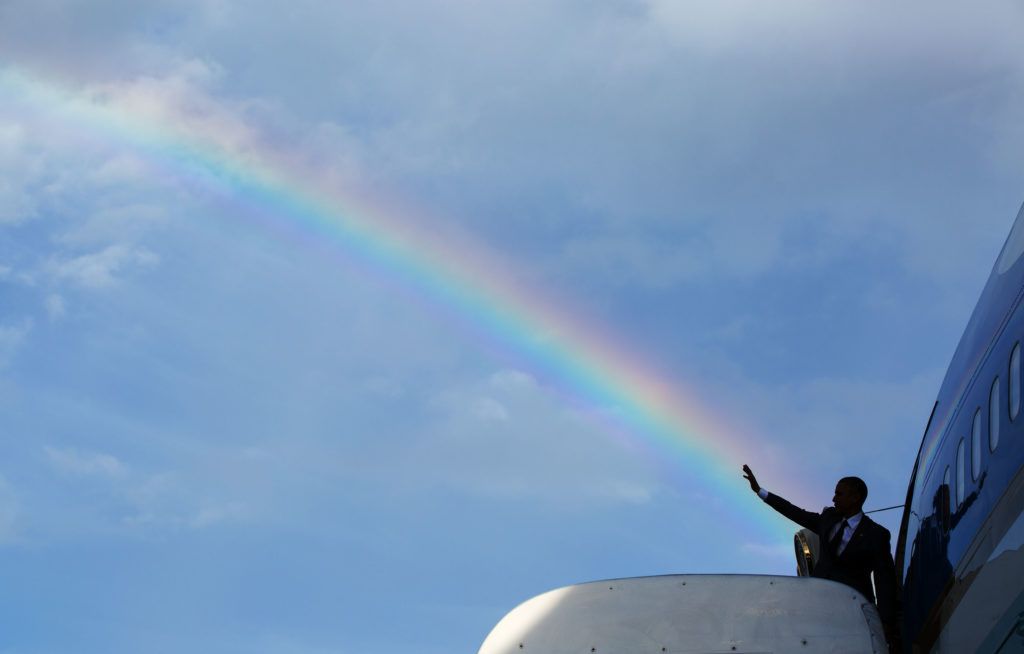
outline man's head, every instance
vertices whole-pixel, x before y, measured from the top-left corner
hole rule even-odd
[[[864,481],[857,477],[844,477],[837,482],[833,499],[833,506],[845,517],[850,517],[860,512],[868,494],[868,490]]]

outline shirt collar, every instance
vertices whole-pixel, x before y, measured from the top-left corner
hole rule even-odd
[[[864,512],[859,512],[851,517],[845,519],[851,530],[856,530],[861,520],[864,516]]]

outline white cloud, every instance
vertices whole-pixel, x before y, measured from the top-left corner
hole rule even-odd
[[[230,153],[235,157],[243,157],[260,136],[246,121],[245,111],[253,106],[255,102],[233,103],[211,97],[206,90],[221,77],[222,71],[217,64],[197,59],[190,59],[179,63],[173,71],[159,76],[141,76],[132,80],[98,84],[89,90],[94,98],[94,105],[118,112],[130,120],[139,120],[142,125],[158,125],[165,131]],[[126,166],[130,173],[133,166]]]
[[[628,3],[520,3],[497,10],[440,1],[402,10],[419,20],[393,22],[388,8],[297,8],[288,25],[229,4],[199,3],[178,26],[184,41],[208,55],[169,50],[146,73],[109,75],[85,87],[93,103],[116,107],[245,159],[270,145],[301,144],[301,148],[273,147],[285,160],[296,153],[345,178],[392,175],[384,184],[423,179],[469,198],[508,192],[527,197],[555,188],[551,217],[515,207],[501,220],[522,221],[524,239],[540,239],[534,224],[548,220],[575,226],[549,266],[552,277],[575,265],[620,285],[663,288],[687,280],[756,275],[788,261],[779,246],[798,213],[829,211],[829,221],[848,222],[853,233],[869,233],[885,222],[898,222],[898,245],[914,267],[961,266],[962,257],[940,256],[923,239],[941,239],[944,251],[957,247],[956,230],[934,230],[934,216],[903,211],[912,191],[893,199],[893,172],[872,166],[863,149],[896,133],[891,160],[897,174],[923,170],[916,133],[901,123],[954,95],[966,93],[964,111],[981,124],[992,149],[1006,148],[1005,129],[1017,129],[1015,103],[1002,98],[973,110],[974,92],[1000,67],[1019,71],[1019,11],[1011,2],[985,1],[985,11],[943,3],[927,25],[918,20],[921,3],[898,8],[875,1],[866,7],[787,0],[770,9],[748,0],[715,4],[654,0]],[[237,53],[219,30],[232,24],[250,34],[281,35],[302,28],[301,44],[262,73],[257,98]],[[97,168],[93,184],[127,183],[146,166],[124,154]],[[289,74],[310,51],[346,63],[328,79]],[[388,34],[395,48],[375,49],[373,59],[346,56],[381,37]],[[555,53],[516,43],[556,43]],[[30,22],[39,12],[27,6],[16,20]],[[901,89],[898,107],[885,106],[892,89]],[[127,37],[112,44],[132,53],[135,41]],[[667,224],[678,229],[669,240],[657,230]],[[447,29],[422,30],[419,19]],[[25,55],[33,49],[27,41],[16,48]]]
[[[502,422],[509,420],[509,414],[507,408],[495,399],[488,397],[481,397],[474,403],[473,412],[480,420]]]
[[[146,180],[153,172],[152,168],[137,154],[126,152],[116,154],[102,163],[94,169],[88,172],[87,179],[100,187],[118,187],[128,184],[135,184]]]
[[[169,221],[166,196],[161,193],[162,189],[142,181],[111,189],[98,187],[91,191],[104,206],[99,206],[63,230],[55,239],[62,245],[82,249],[97,245],[120,244],[126,248],[131,243],[143,240],[158,229],[167,225]],[[126,188],[132,189],[132,197],[124,197]],[[148,192],[150,199],[142,199]]]
[[[44,451],[51,466],[61,474],[86,477],[121,478],[127,474],[128,470],[115,456],[105,453],[83,452],[70,448],[59,448],[47,446]]]
[[[51,273],[59,279],[66,280],[86,289],[97,290],[112,287],[119,281],[119,275],[132,268],[144,268],[154,266],[159,260],[158,255],[145,248],[117,244],[111,245],[100,251],[82,255],[69,259],[52,261],[49,267]]]

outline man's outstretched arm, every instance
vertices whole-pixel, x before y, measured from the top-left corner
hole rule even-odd
[[[743,467],[744,477],[749,483],[752,490],[760,496],[771,507],[789,519],[804,527],[816,532],[819,530],[821,514],[810,512],[795,506],[782,498],[766,491],[759,485],[754,474],[746,463]]]

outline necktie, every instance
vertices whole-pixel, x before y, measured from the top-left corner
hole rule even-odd
[[[848,522],[844,519],[836,532],[829,542],[829,548],[832,554],[836,557],[838,557],[841,544],[842,544],[843,536],[848,525]]]

